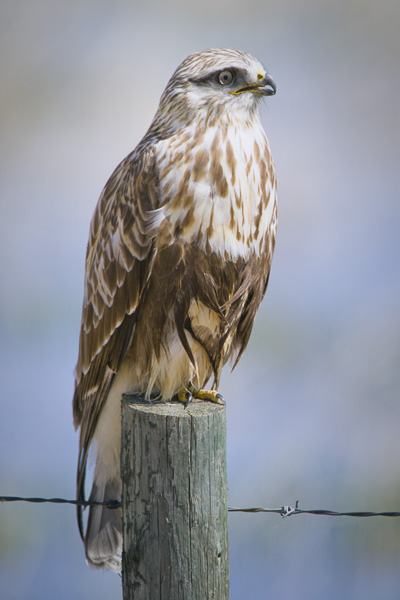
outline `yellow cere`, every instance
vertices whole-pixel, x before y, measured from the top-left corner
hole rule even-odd
[[[245,86],[236,90],[228,92],[233,95],[238,95],[244,92],[249,92],[256,93],[257,95],[258,91],[256,85],[257,84],[250,84],[252,85]],[[257,81],[261,81],[265,77],[266,73],[267,72],[263,70],[263,71],[257,73]]]

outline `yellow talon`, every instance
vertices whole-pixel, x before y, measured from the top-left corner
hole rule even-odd
[[[221,394],[214,390],[204,390],[202,389],[197,391],[194,395],[198,399],[210,401],[219,404],[225,404],[223,397]]]
[[[214,390],[205,390],[201,389],[197,391],[193,389],[193,393],[184,387],[177,395],[178,400],[183,403],[186,407],[192,400],[194,398],[207,401],[210,401],[214,403],[226,405],[221,394]]]
[[[182,389],[177,395],[178,400],[184,404],[186,409],[186,407],[192,400],[193,396],[191,392],[186,389]]]

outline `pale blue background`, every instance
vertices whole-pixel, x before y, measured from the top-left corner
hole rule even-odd
[[[78,440],[72,426],[71,403],[81,307],[85,250],[90,218],[101,189],[117,163],[137,144],[150,122],[165,84],[180,61],[193,51],[214,46],[234,47],[254,53],[265,65],[277,83],[278,94],[266,102],[261,112],[275,158],[279,185],[279,230],[270,286],[247,352],[233,375],[226,371],[220,388],[227,400],[228,430],[229,503],[238,506],[279,506],[300,500],[300,507],[340,510],[400,510],[400,241],[399,159],[400,155],[399,0],[362,1],[274,0],[144,2],[80,0],[3,0],[0,9],[1,212],[0,227],[1,286],[0,303],[1,410],[0,433],[0,494],[73,497]],[[356,519],[300,516],[282,520],[278,515],[230,515],[231,599],[392,600],[400,598],[400,521],[395,519]],[[72,506],[10,504],[0,506],[0,597],[9,600],[120,598],[120,581],[117,575],[92,571],[86,566]]]

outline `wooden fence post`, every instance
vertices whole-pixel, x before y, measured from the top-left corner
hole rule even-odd
[[[121,456],[123,529],[124,546],[122,579],[124,600],[229,600],[229,570],[227,513],[226,424],[225,407],[209,402],[195,400],[185,409],[181,403],[150,403],[132,397],[122,402],[122,452]]]

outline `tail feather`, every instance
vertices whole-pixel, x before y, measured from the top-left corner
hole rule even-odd
[[[90,509],[85,540],[86,559],[90,565],[97,568],[108,568],[117,572],[121,572],[122,548],[122,523],[121,508],[111,509],[104,506],[91,506]],[[121,482],[115,479],[106,483],[106,486],[99,486],[94,483],[92,489],[89,501],[104,501],[121,500]]]

